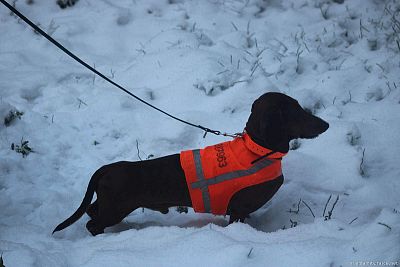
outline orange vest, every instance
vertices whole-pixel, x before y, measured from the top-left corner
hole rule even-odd
[[[195,212],[208,213],[219,215],[225,215],[230,200],[235,193],[244,188],[272,180],[282,175],[280,159],[286,154],[277,152],[252,164],[253,161],[273,151],[256,144],[247,133],[242,136],[234,139],[234,140],[195,150],[181,151],[180,158],[181,165],[184,171],[192,203],[193,208]]]

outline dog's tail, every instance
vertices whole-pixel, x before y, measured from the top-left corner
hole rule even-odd
[[[62,230],[74,223],[80,218],[82,217],[85,212],[86,212],[88,207],[91,203],[96,187],[97,189],[98,180],[102,177],[104,173],[104,170],[105,169],[101,168],[95,172],[92,177],[88,185],[87,190],[81,204],[77,210],[68,218],[57,226],[52,233],[53,234],[58,231]]]

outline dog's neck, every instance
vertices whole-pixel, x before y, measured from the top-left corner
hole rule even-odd
[[[280,151],[274,150],[266,146],[262,146],[257,143],[254,140],[253,142],[252,138],[246,133],[243,134],[243,139],[246,146],[249,150],[258,155],[263,156],[267,155],[268,154],[272,154],[274,155],[273,158],[281,158],[287,153],[281,153]]]
[[[247,132],[247,133],[254,142],[258,145],[262,147],[267,148],[270,150],[283,153],[287,153],[289,149],[289,140],[282,138],[280,140],[276,140],[276,137],[269,136],[267,135],[263,136],[263,139],[259,138],[258,137]]]

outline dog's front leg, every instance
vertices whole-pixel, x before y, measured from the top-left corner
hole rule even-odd
[[[250,218],[250,216],[249,215],[238,217],[234,215],[231,215],[229,220],[229,224],[231,224],[235,222],[239,222],[244,223],[246,218]]]
[[[283,182],[283,174],[276,179],[259,184],[248,187],[241,190],[234,194],[230,201],[228,206],[227,213],[230,217],[229,223],[238,222],[236,221],[244,222],[245,218],[249,218],[249,214],[255,211],[260,208],[269,201],[278,190]]]

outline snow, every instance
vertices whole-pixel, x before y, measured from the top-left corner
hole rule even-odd
[[[107,229],[105,234],[93,237],[85,229],[86,216],[70,227],[52,236],[54,227],[72,213],[81,201],[91,174],[102,165],[120,160],[136,160],[162,156],[221,142],[229,139],[208,134],[204,139],[201,131],[173,120],[130,98],[77,64],[0,5],[0,250],[6,266],[308,266],[400,265],[400,153],[400,84],[399,11],[399,1],[349,0],[342,1],[314,0],[291,1],[233,0],[182,1],[138,0],[107,1],[81,0],[75,5],[62,10],[52,1],[15,1],[17,8],[55,38],[98,70],[149,102],[179,117],[210,128],[233,133],[242,131],[254,99],[268,91],[280,91],[298,99],[302,105],[330,123],[329,130],[314,140],[299,140],[300,147],[291,151],[283,160],[284,184],[271,201],[253,214],[246,222],[227,225],[228,218],[206,214],[181,214],[172,209],[165,215],[147,209],[134,211],[121,224]],[[21,146],[21,140],[28,141],[34,152],[25,157],[10,148],[12,143]],[[20,119],[16,117],[8,127],[2,123],[10,111],[24,111]],[[332,208],[337,196],[340,196],[329,221],[323,218]]]

